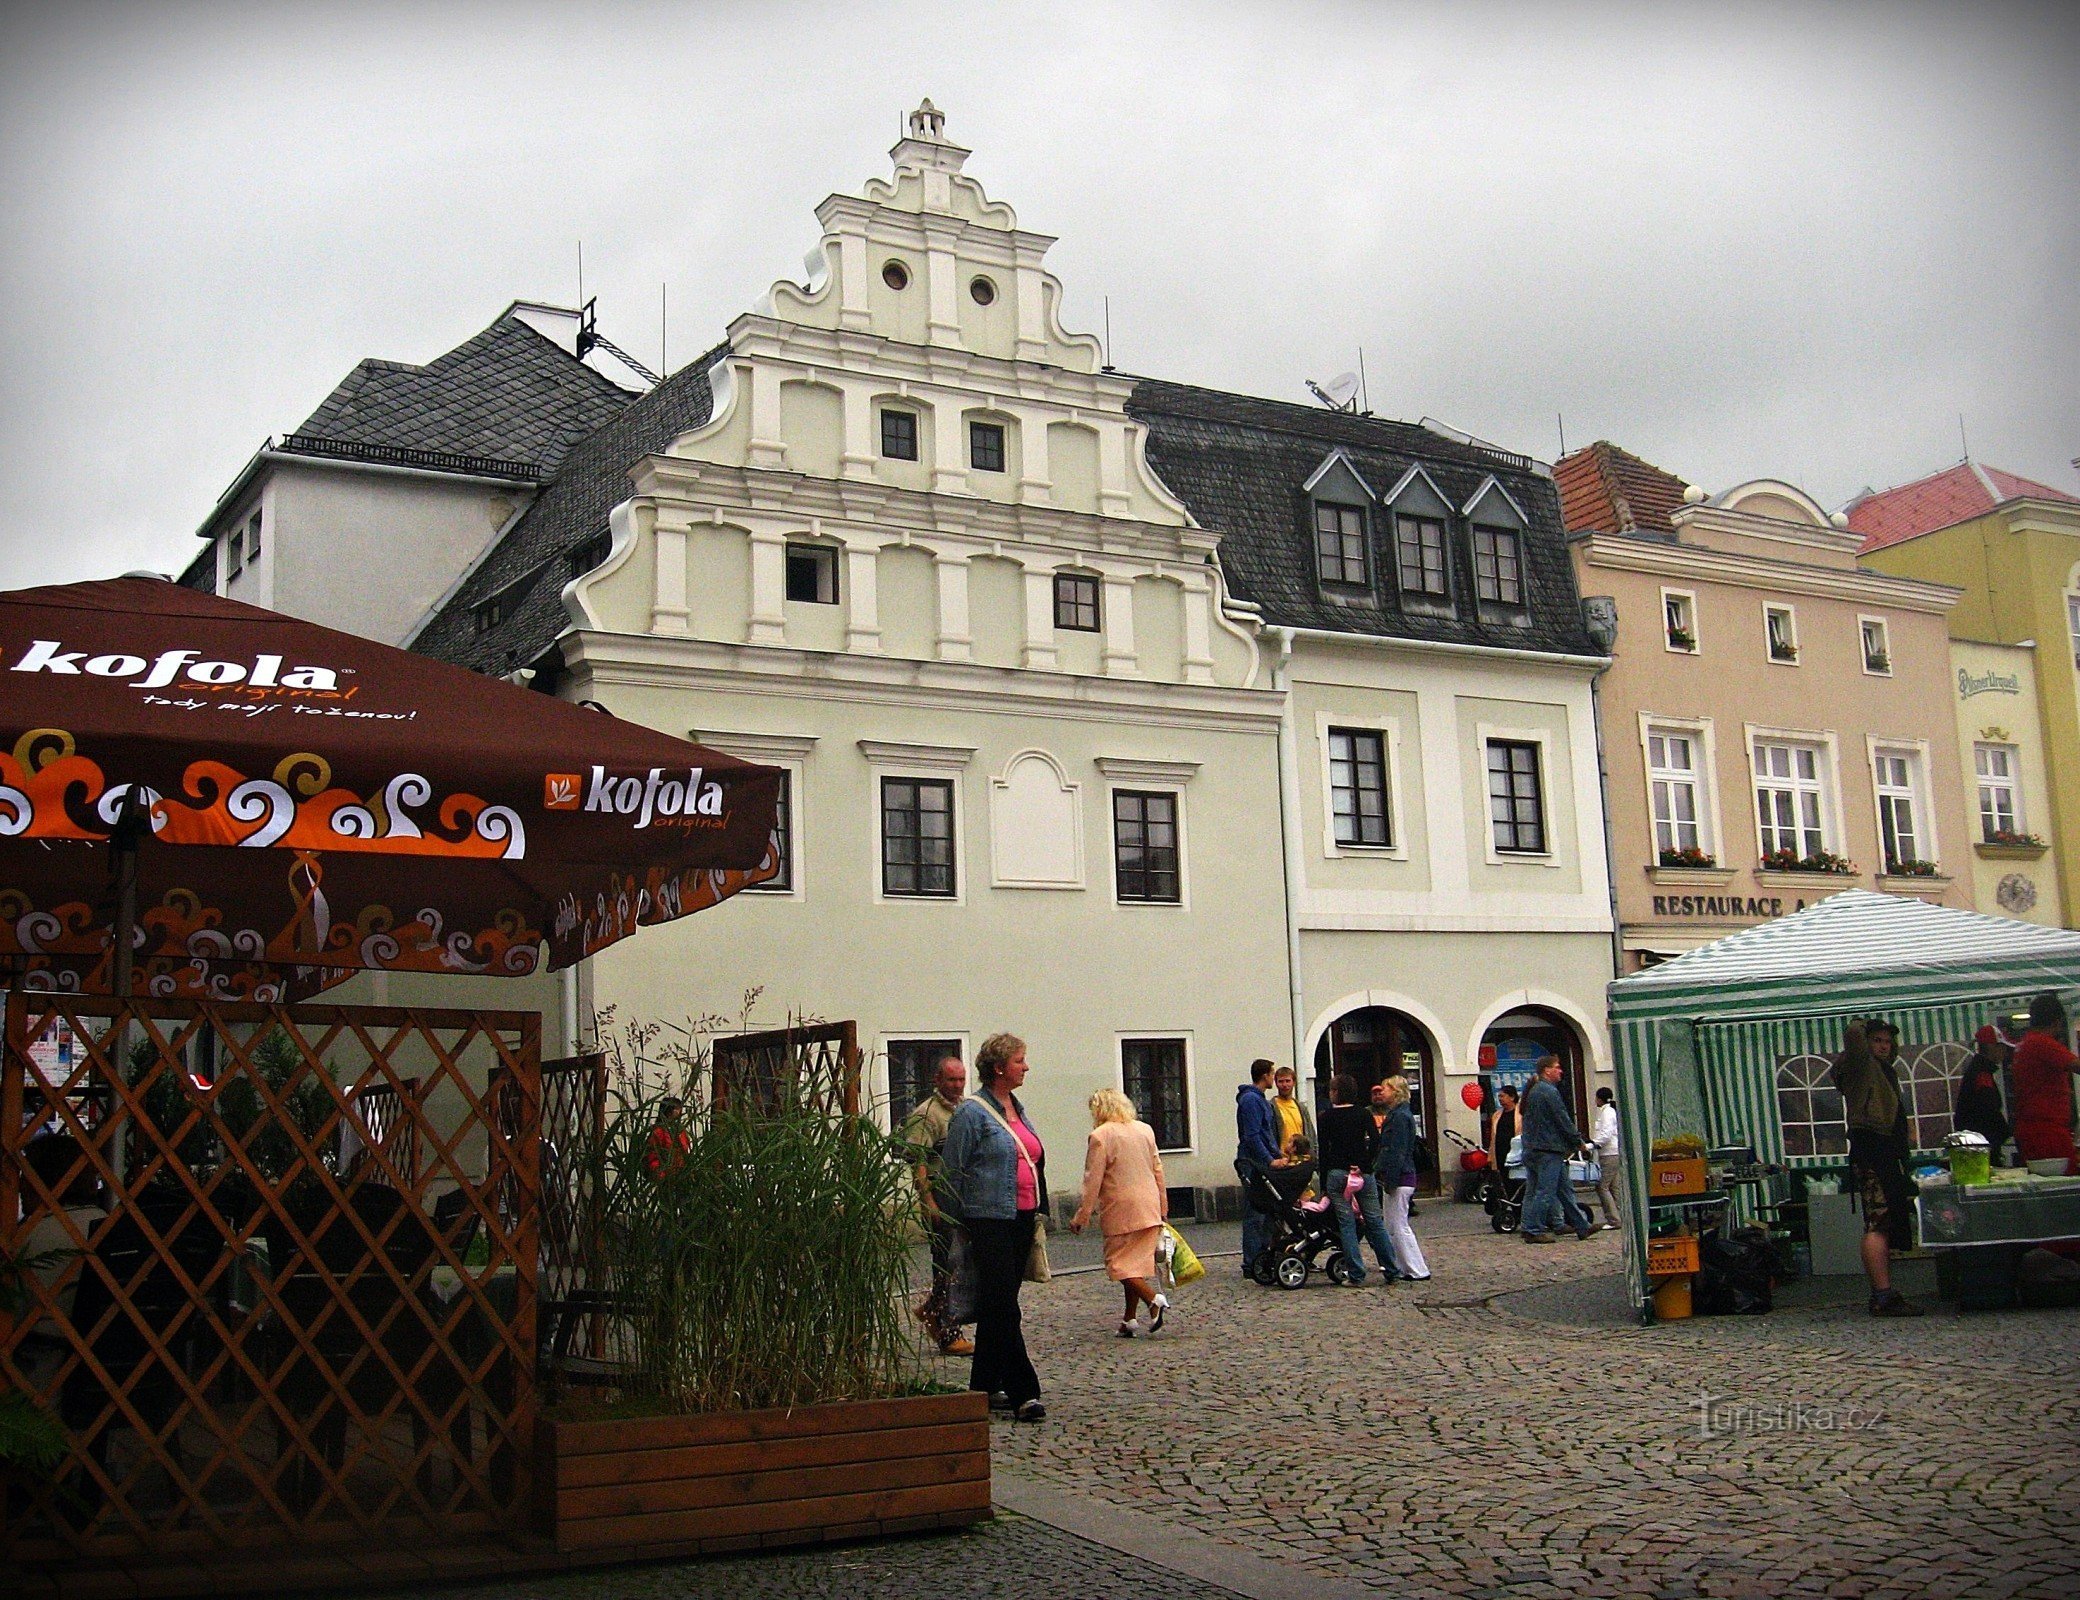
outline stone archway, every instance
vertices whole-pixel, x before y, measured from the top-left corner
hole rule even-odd
[[[1565,1090],[1578,1125],[1586,1136],[1590,1123],[1590,1099],[1594,1060],[1575,1022],[1551,1007],[1524,1003],[1501,1014],[1488,1023],[1479,1041],[1479,1061],[1490,1104],[1493,1090],[1507,1083],[1522,1083],[1538,1059],[1549,1054],[1559,1057],[1566,1074]]]
[[[1411,1091],[1411,1108],[1417,1116],[1419,1191],[1434,1194],[1438,1181],[1439,1112],[1437,1098],[1438,1048],[1429,1031],[1408,1013],[1389,1006],[1359,1005],[1338,1015],[1328,1023],[1316,1045],[1314,1064],[1317,1116],[1327,1108],[1331,1076],[1347,1072],[1357,1083],[1359,1103],[1365,1102],[1373,1085],[1396,1073],[1407,1078]]]

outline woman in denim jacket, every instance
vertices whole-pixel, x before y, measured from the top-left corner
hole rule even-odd
[[[941,1156],[947,1193],[969,1240],[976,1273],[976,1334],[969,1388],[1005,1397],[1017,1420],[1035,1422],[1045,1418],[1038,1379],[1024,1345],[1018,1298],[1038,1219],[1048,1211],[1044,1148],[1015,1093],[1028,1074],[1025,1042],[1006,1032],[987,1038],[975,1058],[980,1090],[965,1101],[951,1119]]]

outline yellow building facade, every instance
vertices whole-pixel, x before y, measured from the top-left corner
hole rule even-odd
[[[1996,892],[1979,896],[1981,909],[2021,914],[1998,901],[1999,882],[2012,875],[2055,883],[2061,923],[2071,927],[2080,892],[2073,875],[2080,860],[2080,497],[2003,472],[1967,463],[1919,482],[1864,497],[1847,509],[1850,528],[1865,535],[1860,561],[1883,572],[1955,586],[1963,593],[1948,617],[1960,680],[2025,676],[2023,661],[2034,661],[2034,695],[1985,690],[1958,700],[1960,737],[1975,756],[1974,791],[1989,751],[2011,750],[2020,775],[2015,826],[1998,829],[1986,819],[2005,815],[1996,808],[1975,818],[1975,851]],[[1974,652],[1970,646],[2035,646],[2026,652]],[[2043,841],[2041,856],[2030,843],[2003,842],[2001,833]],[[2041,764],[2041,788],[2026,781],[2031,763]],[[2032,697],[2035,727],[2026,726]]]

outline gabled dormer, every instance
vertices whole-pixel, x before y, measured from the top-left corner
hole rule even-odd
[[[1300,486],[1313,539],[1317,581],[1326,597],[1354,597],[1373,593],[1371,528],[1376,496],[1341,449],[1328,454]]]
[[[1460,508],[1469,531],[1476,605],[1484,619],[1512,622],[1528,621],[1531,609],[1528,539],[1531,523],[1521,507],[1497,478],[1490,474]]]
[[[1381,532],[1392,553],[1395,580],[1403,608],[1421,611],[1449,612],[1454,605],[1452,548],[1455,517],[1453,503],[1422,464],[1411,465],[1382,499],[1386,525]]]

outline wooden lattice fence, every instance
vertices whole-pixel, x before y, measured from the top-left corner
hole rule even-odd
[[[5,1070],[0,1079],[0,1244],[17,1257],[54,1246],[71,1254],[26,1276],[27,1310],[0,1325],[0,1386],[20,1389],[65,1424],[69,1452],[51,1483],[10,1489],[0,1534],[0,1568],[162,1561],[356,1539],[425,1546],[520,1528],[528,1502],[535,1406],[539,1018],[523,1013],[102,1000],[19,992],[8,1001]],[[65,1029],[73,1041],[66,1060],[48,1045]]]

